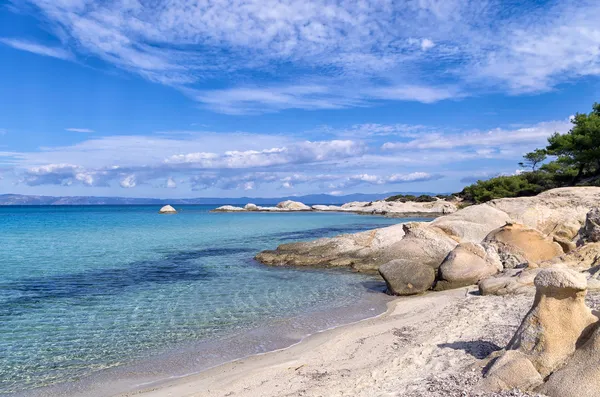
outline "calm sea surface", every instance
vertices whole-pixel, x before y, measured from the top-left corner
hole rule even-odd
[[[77,206],[73,207],[0,207],[0,393],[8,394],[60,383],[77,381],[107,369],[130,365],[200,341],[214,340],[264,327],[292,317],[322,313],[351,305],[372,292],[374,277],[342,271],[323,271],[264,267],[251,259],[259,250],[275,248],[278,244],[364,230],[405,221],[401,219],[334,213],[304,213],[282,214],[256,213],[208,213],[212,206],[180,206],[178,215],[157,215],[157,206]]]

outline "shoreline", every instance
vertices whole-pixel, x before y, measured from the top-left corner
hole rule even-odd
[[[117,394],[104,394],[119,397],[141,396],[145,397],[190,396],[200,397],[243,396],[251,397],[259,395],[264,397],[340,395],[349,396],[371,396],[386,392],[404,392],[403,396],[425,396],[430,394],[419,394],[421,386],[429,387],[423,380],[434,374],[459,377],[466,371],[469,379],[478,376],[476,369],[485,355],[504,346],[531,303],[531,296],[497,297],[481,297],[473,294],[473,287],[408,297],[400,297],[388,302],[386,311],[376,316],[317,332],[288,347],[231,361],[189,376],[139,385],[138,390]],[[489,329],[495,326],[501,329],[489,336]],[[488,309],[479,316],[473,317],[482,309]],[[444,380],[431,380],[442,384]],[[390,353],[399,355],[391,358]]]
[[[122,396],[137,394],[140,389],[155,385],[160,385],[194,376],[230,363],[287,349],[299,344],[317,334],[382,315],[388,310],[388,303],[394,298],[384,293],[385,284],[373,276],[368,276],[362,283],[365,291],[354,303],[316,311],[309,311],[295,316],[272,319],[266,325],[233,332],[221,337],[187,343],[177,347],[169,348],[157,354],[132,362],[103,369],[72,382],[64,382],[8,394],[14,397],[71,396],[90,397]]]

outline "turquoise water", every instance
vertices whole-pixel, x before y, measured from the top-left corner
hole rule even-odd
[[[0,394],[13,393],[58,383],[75,381],[102,370],[139,361],[184,345],[189,342],[219,338],[297,315],[334,309],[360,299],[369,290],[364,285],[372,277],[351,272],[279,268],[269,268],[256,263],[252,258],[260,250],[273,248],[282,243],[358,231],[398,223],[401,219],[332,213],[301,213],[287,214],[255,213],[209,213],[210,206],[180,206],[178,215],[158,215],[156,206],[82,206],[78,207],[0,207],[0,244],[2,251],[0,274]]]

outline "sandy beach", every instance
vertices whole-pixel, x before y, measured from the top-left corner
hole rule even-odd
[[[279,396],[451,396],[471,395],[472,386],[481,378],[481,369],[485,362],[484,358],[507,343],[532,303],[532,296],[526,295],[504,297],[490,296],[480,297],[474,288],[463,288],[457,290],[396,299],[389,303],[387,312],[380,316],[316,334],[289,348],[228,363],[198,374],[164,383],[148,386],[135,392],[119,395],[153,397],[182,396]]]

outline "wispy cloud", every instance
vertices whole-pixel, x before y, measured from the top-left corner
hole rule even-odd
[[[95,131],[91,129],[83,128],[66,128],[65,130],[70,132],[85,133],[94,133]]]
[[[70,49],[51,48],[18,39],[3,39],[4,44],[40,54],[69,60],[71,50],[86,57],[93,56],[150,80],[178,88],[210,110],[231,114],[267,112],[288,109],[333,109],[371,105],[381,101],[415,101],[426,103],[458,98],[492,90],[514,94],[548,90],[560,83],[584,76],[600,76],[600,28],[597,22],[600,4],[590,0],[571,0],[537,5],[532,2],[517,2],[457,0],[393,2],[370,0],[359,2],[331,2],[324,0],[300,2],[249,0],[216,0],[209,2],[194,0],[173,0],[167,3],[120,0],[105,2],[86,0],[69,1],[27,0],[39,9],[45,20],[62,32],[62,40]],[[199,86],[210,81],[219,81],[219,90],[206,90]]]
[[[57,47],[51,47],[32,42],[19,39],[5,38],[0,38],[0,43],[7,45],[16,49],[40,55],[66,60],[73,60],[74,58],[72,54],[68,51],[64,49]]]

